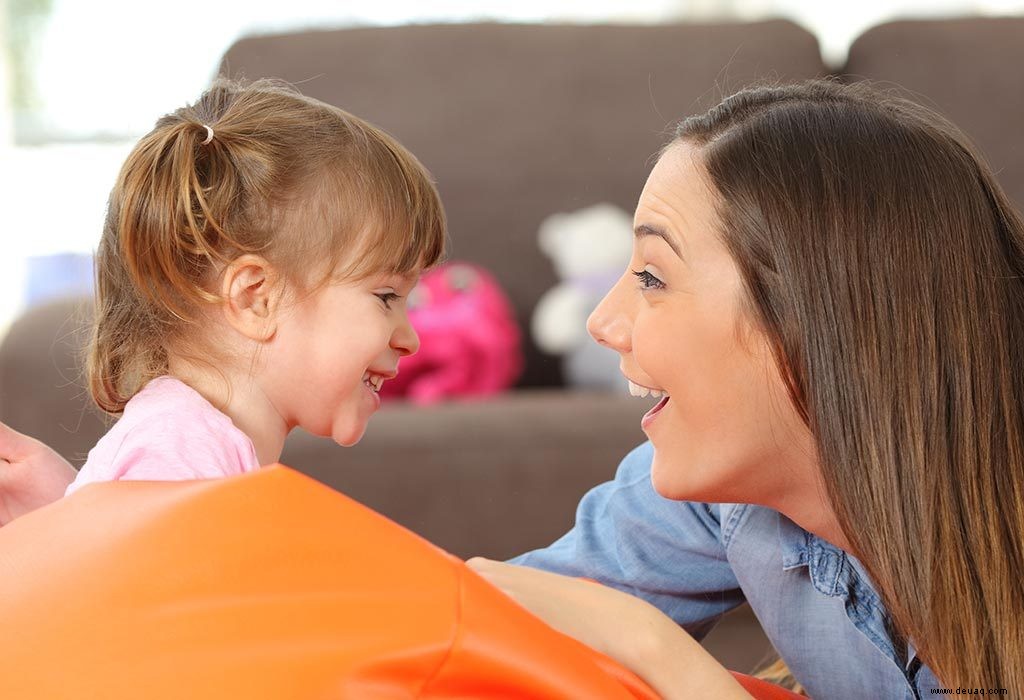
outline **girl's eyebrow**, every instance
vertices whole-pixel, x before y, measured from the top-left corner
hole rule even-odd
[[[401,272],[394,270],[387,270],[379,272],[379,277],[383,279],[397,279],[409,282],[415,281],[419,275],[414,272]]]
[[[640,224],[634,229],[635,237],[639,239],[646,236],[656,236],[662,238],[682,261],[683,257],[677,244],[667,231],[657,226],[646,224]]]

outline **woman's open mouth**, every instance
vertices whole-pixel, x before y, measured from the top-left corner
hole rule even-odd
[[[660,411],[666,406],[671,397],[663,390],[654,389],[634,383],[632,380],[628,380],[631,395],[642,398],[649,395],[660,400],[653,408],[644,415],[641,422],[642,428],[646,428],[655,418]]]
[[[654,407],[643,416],[641,423],[642,428],[646,429],[654,420],[659,412],[666,406],[670,399],[669,395],[665,395]]]

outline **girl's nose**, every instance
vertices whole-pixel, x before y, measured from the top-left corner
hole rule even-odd
[[[393,334],[391,341],[391,347],[397,351],[401,357],[415,354],[418,350],[420,346],[420,340],[418,335],[406,316],[403,321]]]
[[[609,291],[589,317],[587,323],[587,330],[597,343],[623,354],[631,352],[632,319],[629,311],[625,275],[615,286]]]

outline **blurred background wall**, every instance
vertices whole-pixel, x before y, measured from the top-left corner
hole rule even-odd
[[[604,23],[753,20],[777,17],[792,19],[816,34],[827,64],[841,67],[850,41],[870,25],[897,18],[1024,13],[1024,2],[1008,0],[863,0],[854,3],[811,0],[519,0],[515,2],[390,0],[370,3],[305,0],[271,3],[250,3],[179,0],[172,4],[133,0],[0,0],[0,229],[4,246],[0,264],[0,334],[28,303],[89,283],[88,256],[98,240],[106,198],[117,170],[131,146],[160,115],[195,98],[214,75],[223,52],[240,36],[308,28],[470,21]]]

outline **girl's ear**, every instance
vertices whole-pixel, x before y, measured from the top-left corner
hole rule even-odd
[[[224,270],[221,284],[222,310],[226,320],[230,326],[249,339],[262,342],[271,340],[277,331],[277,315],[284,286],[281,277],[265,258],[248,253],[232,261]]]

